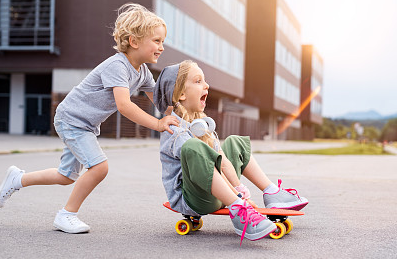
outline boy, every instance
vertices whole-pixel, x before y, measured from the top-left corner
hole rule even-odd
[[[166,34],[166,24],[162,19],[138,4],[126,4],[118,9],[118,16],[113,34],[116,44],[115,49],[119,52],[110,57],[96,67],[78,86],[74,87],[62,102],[58,105],[54,119],[54,126],[59,136],[66,145],[63,152],[59,168],[53,168],[27,173],[14,166],[10,167],[0,189],[0,208],[4,205],[5,201],[16,191],[23,187],[34,185],[49,185],[53,184],[68,185],[77,181],[65,207],[57,213],[54,222],[56,228],[68,233],[80,233],[89,231],[90,227],[77,218],[77,213],[84,200],[100,182],[104,179],[108,172],[107,158],[98,143],[97,137],[100,133],[100,124],[117,110],[131,121],[160,132],[167,130],[172,133],[168,125],[178,125],[178,120],[171,116],[166,116],[160,120],[146,113],[135,104],[130,101],[130,96],[134,91],[139,90],[147,92],[148,97],[153,101],[153,88],[155,84],[151,73],[144,63],[155,63],[164,49],[163,44]],[[83,165],[87,170],[83,175],[78,177]]]

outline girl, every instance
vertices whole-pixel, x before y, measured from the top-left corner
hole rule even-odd
[[[208,94],[209,86],[206,82],[203,72],[196,63],[188,60],[176,65],[166,67],[160,74],[155,87],[154,96],[154,102],[160,112],[164,113],[169,106],[173,106],[172,116],[176,117],[180,123],[180,127],[172,126],[173,134],[166,132],[161,133],[160,145],[160,157],[162,164],[162,179],[171,208],[186,215],[198,216],[211,213],[227,205],[230,212],[230,217],[237,234],[241,236],[241,242],[244,237],[250,240],[257,240],[263,238],[276,229],[276,225],[253,209],[249,190],[239,180],[242,174],[264,192],[264,203],[267,208],[289,208],[298,210],[304,207],[308,202],[304,197],[299,197],[294,189],[281,190],[281,180],[277,188],[263,172],[251,154],[251,149],[249,137],[229,136],[220,148],[218,140],[210,129],[204,134],[198,131],[198,125],[203,128],[212,128],[211,122],[202,121],[197,119],[206,118],[204,111]]]

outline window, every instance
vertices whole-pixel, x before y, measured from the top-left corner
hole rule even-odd
[[[162,2],[160,1],[157,2],[163,3],[162,13],[162,17],[163,17],[167,25],[167,36],[165,41],[167,41],[171,43],[174,43],[175,39],[174,38],[175,32],[174,34],[175,26],[175,9],[172,5],[165,1]]]
[[[0,13],[1,21],[0,25],[1,33],[0,50],[47,50],[51,53],[58,53],[58,49],[54,45],[54,16],[55,0],[9,0],[9,1],[0,1]]]
[[[179,51],[219,69],[239,79],[243,79],[244,69],[244,56],[243,51],[239,49],[204,26],[190,16],[180,10],[175,6],[165,0],[156,0],[156,13],[163,18],[168,26],[168,34],[165,41],[165,44],[174,48]],[[219,6],[229,4],[229,0],[224,1],[214,0],[204,0],[204,2],[212,6],[218,5]],[[228,10],[233,14],[236,8],[232,7]]]
[[[196,26],[196,22],[190,17],[186,15],[184,15],[183,22],[183,48],[187,50],[190,54],[196,54],[197,50],[198,50],[196,33],[197,31]]]
[[[246,6],[238,0],[201,0],[205,3],[210,7],[216,12],[218,13],[241,32],[245,32],[246,31],[245,24],[245,20]]]

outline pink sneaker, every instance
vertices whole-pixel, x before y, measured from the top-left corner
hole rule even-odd
[[[279,190],[275,193],[264,193],[263,196],[264,204],[266,208],[289,209],[298,211],[302,209],[308,204],[308,200],[306,198],[302,197],[299,196],[297,190],[293,189],[282,189],[281,187],[281,183],[282,183],[281,179],[278,179],[278,186]]]
[[[242,204],[235,204],[230,207],[230,213],[230,217],[235,229],[236,233],[241,236],[241,240],[240,244],[242,244],[243,238],[246,238],[252,241],[258,240],[268,235],[276,230],[276,225],[268,219],[259,213],[249,204],[242,200]],[[238,210],[234,217],[231,211]]]

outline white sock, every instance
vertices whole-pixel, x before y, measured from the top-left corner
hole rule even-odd
[[[239,209],[232,209],[232,206],[236,204],[243,205],[244,203],[242,199],[241,198],[237,198],[233,203],[228,206],[228,208],[231,214],[234,216],[238,213]]]
[[[279,191],[279,188],[273,183],[272,183],[266,187],[263,191],[263,193],[271,193],[269,194],[275,193]]]
[[[63,209],[59,211],[61,214],[68,214],[77,215],[77,212],[70,212],[66,210],[65,209],[64,207]]]
[[[17,177],[16,175],[12,181],[13,184],[15,189],[18,190],[23,187],[21,181],[23,174],[24,173],[21,173],[17,175]]]

